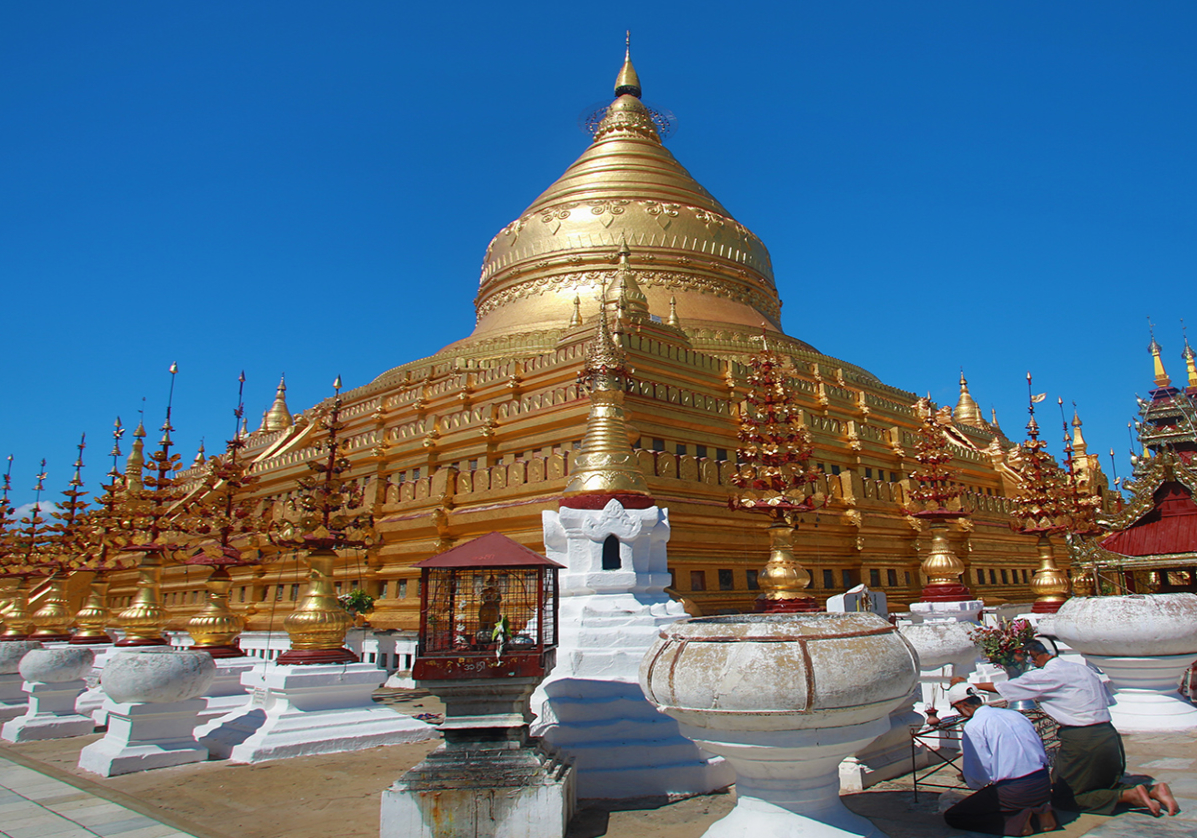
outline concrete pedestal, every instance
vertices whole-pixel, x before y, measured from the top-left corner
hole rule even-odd
[[[249,704],[251,697],[242,681],[243,674],[267,664],[249,657],[215,658],[217,671],[211,687],[202,697],[207,706],[198,714],[198,725],[202,726],[215,719],[244,708]]]
[[[702,838],[794,838],[884,838],[884,834],[866,819],[849,811],[841,802],[838,767],[844,757],[885,733],[889,725],[886,719],[842,727],[780,731],[717,730],[681,725],[681,733],[694,739],[706,749],[727,758],[736,771],[736,804],[731,813],[707,829]]]
[[[381,794],[380,838],[441,838],[445,836],[469,836],[473,838],[562,838],[574,809],[573,771],[555,755],[538,747],[504,748],[493,743],[462,752],[444,744]]]
[[[0,723],[24,714],[28,708],[28,694],[23,690],[24,680],[18,673],[0,674]]]
[[[194,734],[197,713],[204,708],[204,701],[198,698],[164,703],[107,702],[108,731],[103,738],[87,746],[80,753],[79,768],[106,777],[203,761],[208,757],[208,750],[196,741]]]
[[[104,705],[107,700],[107,696],[100,684],[100,677],[107,660],[116,647],[110,643],[89,645],[95,654],[95,659],[92,669],[86,677],[86,690],[78,697],[75,707],[77,713],[91,717],[97,727],[104,728],[108,722]]]
[[[878,783],[904,775],[929,764],[930,755],[925,747],[918,745],[914,748],[912,758],[911,730],[922,727],[925,717],[913,709],[913,700],[891,713],[888,720],[889,730],[868,744],[854,755],[844,760],[839,766],[840,788],[842,792],[862,791]]]
[[[1109,677],[1116,703],[1109,708],[1113,725],[1121,733],[1141,733],[1190,730],[1197,729],[1197,706],[1178,692],[1178,683],[1182,675],[1197,658],[1197,654],[1188,654],[1135,657],[1127,657],[1085,654],[1086,660],[1103,671]]]
[[[10,742],[22,742],[38,740],[66,738],[90,734],[95,730],[95,723],[90,717],[78,714],[75,710],[76,699],[84,691],[85,681],[81,678],[61,683],[26,682],[24,688],[29,698],[27,712],[6,722],[0,730],[0,738]]]
[[[980,600],[966,600],[951,602],[915,602],[910,604],[909,608],[911,613],[925,620],[950,620],[960,622],[976,622],[984,609],[984,602]]]
[[[422,741],[436,736],[433,727],[373,702],[372,693],[386,679],[386,672],[371,664],[282,665],[270,664],[244,672],[240,679],[251,694],[249,704],[205,724],[196,735],[215,757],[242,763],[251,763],[305,755],[359,750],[378,746]]]

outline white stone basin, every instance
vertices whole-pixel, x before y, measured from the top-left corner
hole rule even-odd
[[[82,679],[90,670],[94,661],[94,654],[90,648],[76,646],[30,650],[20,661],[19,672],[26,681],[57,684]]]
[[[170,651],[158,646],[134,651],[123,651],[113,655],[108,659],[101,677],[101,683],[108,697],[117,703],[167,703],[187,700],[202,695],[215,679],[217,668],[211,654],[201,651]]]
[[[970,632],[978,627],[970,622],[943,621],[939,622],[926,622],[904,626],[900,630],[901,634],[917,652],[921,670],[938,669],[948,665],[969,665],[979,653],[979,648],[970,637]]]
[[[839,798],[839,763],[890,729],[888,714],[903,704],[917,683],[918,655],[890,623],[872,613],[738,615],[684,620],[665,627],[641,663],[639,679],[647,700],[678,721],[680,731],[704,749],[724,757],[736,770],[736,805],[730,814],[710,827],[703,838],[761,838],[882,836],[872,823],[846,810]]]
[[[665,628],[640,665],[640,684],[647,698],[662,711],[686,724],[735,728],[745,730],[795,729],[851,725],[884,717],[913,690],[919,660],[914,650],[886,620],[869,613],[835,614],[794,615],[735,615],[687,619]]]
[[[11,675],[19,673],[19,664],[24,655],[32,649],[42,649],[42,643],[38,641],[23,640],[21,641],[0,641],[0,675]]]
[[[1086,597],[1074,597],[1065,602],[1055,616],[1053,627],[1054,634],[1082,655],[1128,656],[1141,657],[1197,653],[1197,595],[1189,593]]]

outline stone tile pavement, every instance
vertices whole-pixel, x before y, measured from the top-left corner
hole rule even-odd
[[[79,788],[0,757],[0,838],[195,838],[189,834]]]

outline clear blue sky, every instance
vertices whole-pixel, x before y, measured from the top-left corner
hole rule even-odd
[[[680,126],[668,145],[683,164],[772,250],[787,332],[871,370],[887,382],[953,404],[961,364],[982,407],[995,406],[1008,433],[1021,435],[1028,368],[1040,390],[1078,402],[1091,446],[1117,450],[1123,475],[1135,395],[1151,387],[1146,316],[1153,316],[1173,377],[1182,378],[1180,317],[1197,324],[1194,269],[1197,180],[1197,7],[1190,2],[804,3],[433,4],[388,2],[5,3],[0,9],[0,274],[5,294],[0,454],[15,454],[15,501],[30,501],[37,459],[47,457],[51,493],[65,488],[78,434],[88,432],[88,487],[100,482],[115,414],[134,424],[143,395],[153,439],[176,360],[175,438],[188,459],[203,436],[214,453],[231,432],[237,373],[247,371],[247,412],[255,426],[284,370],[294,411],[324,398],[338,372],[350,388],[469,333],[485,244],[586,148],[576,116],[609,95],[629,25],[646,99],[676,112]]]

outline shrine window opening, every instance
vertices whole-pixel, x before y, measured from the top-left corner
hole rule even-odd
[[[975,571],[977,585],[981,585],[985,584],[985,577],[984,570],[978,568]]]
[[[339,581],[335,583],[335,591],[337,595],[340,595],[342,591],[343,583]]]
[[[1021,570],[1022,582],[1024,583],[1028,583],[1028,572],[1025,568]]]
[[[699,571],[690,571],[690,587],[691,591],[706,591],[706,572],[701,570]]]
[[[905,584],[908,588],[912,583],[912,575],[910,571],[905,571],[904,577],[905,579]]]
[[[834,475],[839,475],[841,472],[841,466],[833,464],[831,467],[831,473]]]
[[[419,480],[421,476],[421,468],[413,468],[412,471],[412,480]]]
[[[1008,578],[1008,574],[1006,569],[1001,569],[1000,573],[1002,584],[1009,584]]]
[[[642,438],[638,437],[632,445],[633,449],[638,449],[642,448]]]
[[[726,449],[718,448],[717,447],[715,456],[716,460],[723,461],[727,460],[728,458]]]
[[[706,445],[695,445],[695,456],[699,458],[705,458],[708,456],[707,449]]]
[[[473,471],[478,469],[478,459],[469,459],[468,462],[468,470]]]
[[[816,464],[819,471],[822,472],[826,472],[826,468],[824,463],[820,462]]]
[[[746,584],[748,590],[759,590],[758,571],[754,569],[746,570]]]
[[[718,575],[719,587],[721,591],[729,591],[734,590],[734,575],[732,569],[719,569],[717,572]]]
[[[835,587],[834,576],[834,572],[829,569],[824,569],[822,572],[822,587],[825,589],[831,589]]]
[[[652,441],[652,451],[660,452],[665,450],[665,443],[663,439],[654,438]]]
[[[620,545],[619,539],[613,535],[609,535],[603,543],[602,551],[601,566],[603,570],[617,570],[621,569]]]
[[[247,586],[242,586],[239,590],[239,602],[246,603],[247,590]]]
[[[896,570],[892,569],[887,569],[887,584],[891,587],[897,587],[898,583],[897,574]]]
[[[842,587],[846,589],[853,587],[852,571],[848,570],[841,570]]]
[[[389,580],[383,580],[380,585],[378,599],[386,599],[389,585]]]
[[[294,602],[298,600],[299,591],[300,585],[297,583],[292,583],[290,590],[290,600]]]
[[[275,601],[282,601],[284,593],[284,587],[281,585],[275,585]]]
[[[408,580],[402,579],[397,582],[397,598],[404,599],[408,596]]]
[[[682,456],[687,454],[688,447],[684,444],[676,444],[675,448],[675,452],[677,456]]]
[[[864,475],[866,479],[872,479],[872,469],[866,467],[864,470]]]
[[[871,587],[880,587],[881,583],[880,569],[873,568],[869,570],[869,583]]]
[[[995,570],[991,568],[989,571],[989,584],[997,584],[997,579]]]

